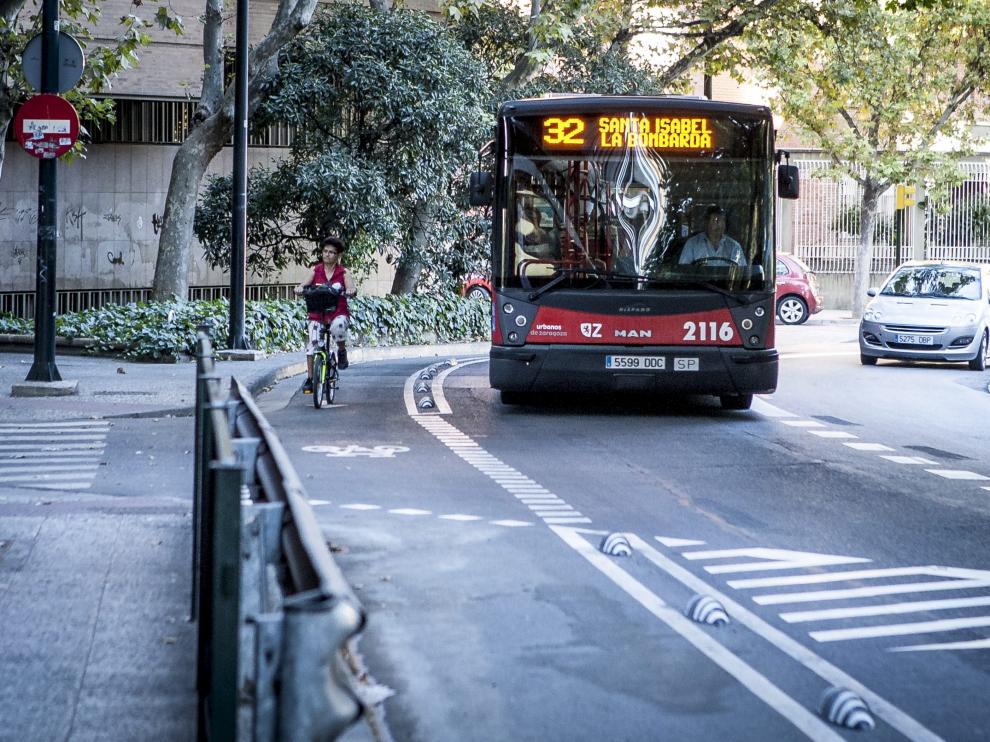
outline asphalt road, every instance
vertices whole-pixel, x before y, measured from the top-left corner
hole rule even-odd
[[[818,714],[822,694],[831,686],[852,688],[866,700],[876,725],[870,739],[984,739],[990,724],[990,550],[984,538],[990,523],[990,444],[988,375],[957,366],[860,365],[851,324],[777,328],[782,365],[780,388],[745,412],[722,412],[715,399],[563,399],[535,407],[503,407],[488,387],[486,359],[462,359],[430,380],[435,408],[419,411],[415,387],[428,360],[355,365],[344,374],[336,406],[318,411],[290,380],[262,397],[262,404],[303,479],[337,560],[371,614],[360,647],[371,674],[395,693],[384,705],[389,733],[398,740],[854,739],[865,734],[824,722]],[[731,620],[719,627],[687,620],[684,609],[696,593],[716,597]],[[613,557],[600,549],[604,536],[622,533],[633,554]]]

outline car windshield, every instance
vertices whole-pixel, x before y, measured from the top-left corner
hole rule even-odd
[[[880,293],[886,296],[913,297],[925,297],[955,299],[978,300],[982,293],[979,269],[951,266],[937,265],[935,266],[910,266],[899,269],[888,281]]]

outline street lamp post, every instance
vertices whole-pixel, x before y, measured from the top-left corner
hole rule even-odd
[[[37,252],[36,263],[35,321],[34,360],[26,378],[27,381],[56,382],[62,379],[55,362],[56,264],[56,252],[58,232],[57,215],[57,159],[50,156],[39,161]],[[59,36],[58,25],[59,7],[58,0],[42,0],[42,27],[41,93],[57,93],[59,73]]]
[[[235,67],[235,82],[234,151],[232,194],[233,203],[232,246],[230,264],[230,296],[229,347],[234,350],[246,350],[250,347],[244,334],[245,293],[247,229],[247,156],[248,134],[248,0],[237,0],[236,16]]]

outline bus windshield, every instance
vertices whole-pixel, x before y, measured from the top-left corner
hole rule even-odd
[[[702,117],[695,111],[631,112],[627,111],[571,116],[523,115],[507,117],[506,195],[500,258],[493,265],[498,283],[509,288],[569,287],[597,291],[708,286],[722,291],[765,290],[772,285],[770,122],[767,117],[722,113]]]

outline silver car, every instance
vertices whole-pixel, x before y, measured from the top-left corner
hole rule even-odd
[[[861,363],[874,366],[879,359],[957,362],[968,362],[970,369],[982,371],[986,368],[990,329],[990,266],[952,261],[911,261],[900,266],[888,277],[880,289],[870,288],[867,294],[873,298],[866,307],[860,325],[859,340]]]

